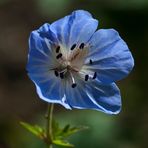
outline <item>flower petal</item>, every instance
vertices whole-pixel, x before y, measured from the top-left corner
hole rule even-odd
[[[86,63],[86,67],[84,66],[85,68],[90,70],[93,71],[98,72],[98,76],[97,74],[98,79],[104,83],[111,83],[113,82],[121,79],[128,75],[128,74],[132,69],[134,65],[134,61],[130,51],[129,51],[128,47],[124,41],[122,40],[117,31],[116,31],[112,29],[101,29],[94,33],[94,34],[90,41],[90,45],[91,47],[87,58],[85,62]],[[91,58],[92,62],[93,60],[93,64],[88,64]]]
[[[69,82],[67,82],[66,91],[66,96],[68,104],[73,108],[84,109],[92,109],[104,112],[108,114],[118,114],[121,109],[121,101],[120,92],[118,88],[114,83],[107,85],[103,85],[98,81],[96,80],[93,82],[88,83],[88,84],[81,80],[80,79],[76,87],[74,88],[72,88],[69,84]]]
[[[78,11],[74,11],[71,15],[69,15],[57,21],[52,24],[51,24],[50,28],[56,35],[59,40],[59,42],[68,48],[69,48],[74,44],[78,44],[78,46],[82,43],[86,43],[90,38],[93,34],[97,28],[98,24],[98,21],[92,18],[91,14],[89,12],[81,10],[76,10]]]
[[[46,23],[40,27],[37,31],[42,38],[46,38],[50,40],[50,42],[54,43],[55,44],[59,43],[58,42],[58,41],[55,34],[51,31],[50,26],[50,24]]]
[[[43,71],[38,72],[40,71],[36,72],[32,72],[28,73],[28,74],[30,78],[34,83],[36,87],[37,92],[40,98],[47,102],[52,103],[57,103],[63,105],[65,108],[70,109],[70,107],[67,103],[65,98],[64,89],[63,85],[62,84],[61,79],[57,78],[54,74],[54,71],[42,72]]]
[[[65,97],[63,84],[62,86],[61,81],[61,80],[52,75],[52,74],[51,72],[48,78],[45,82],[43,81],[39,83],[34,82],[36,86],[37,92],[40,98],[49,103],[57,103],[63,105],[65,108],[70,109],[72,108],[67,104]]]
[[[101,105],[101,111],[102,111],[108,114],[118,114],[120,112],[121,108],[121,97],[119,88],[117,87],[115,83],[107,84],[109,85],[102,84],[97,80],[96,80],[90,84],[87,85],[87,89],[86,89],[88,94],[95,104],[100,107]]]
[[[44,72],[42,70],[46,71],[50,71],[48,70],[51,69],[58,63],[55,57],[55,53],[52,49],[52,45],[53,47],[51,40],[48,39],[39,35],[41,34],[38,32],[40,29],[36,31],[34,31],[30,34],[29,43],[29,50],[28,59],[27,68],[28,72],[35,72],[33,73],[40,71],[40,73]],[[48,31],[49,33],[49,30]]]
[[[84,86],[84,82],[83,81],[79,82],[79,84],[74,88],[72,88],[71,83],[72,82],[68,81],[66,83],[65,93],[66,95],[66,99],[68,103],[71,107],[71,108],[86,109],[95,109],[96,107],[96,105],[91,101],[89,97],[86,93],[83,87],[82,88],[82,83]]]
[[[41,30],[42,31],[48,30],[48,34],[50,34],[50,30],[49,32],[47,25],[43,25],[39,30],[35,31],[32,32],[29,39],[29,51],[27,67],[28,74],[30,78],[34,83],[36,86],[37,92],[40,98],[47,102],[53,103],[57,103],[61,104],[67,108],[70,108],[66,103],[65,99],[64,101],[65,95],[64,97],[64,92],[60,79],[57,78],[54,73],[54,69],[53,71],[52,68],[59,64],[56,60],[55,57],[54,52],[52,49],[52,40],[51,42],[50,38],[46,38],[46,36],[42,36],[41,34]]]

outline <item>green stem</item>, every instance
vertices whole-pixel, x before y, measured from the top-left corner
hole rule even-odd
[[[52,124],[53,112],[54,104],[50,104],[52,105],[48,104],[47,114],[46,118],[47,116],[47,124],[46,133],[48,141],[49,141],[48,148],[52,148],[52,141],[53,137],[52,130]]]

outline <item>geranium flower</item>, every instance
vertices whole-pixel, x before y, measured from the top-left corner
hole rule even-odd
[[[89,12],[81,10],[73,12],[69,15],[51,24],[46,23],[37,30],[33,31],[32,32],[29,39],[29,51],[27,68],[29,76],[36,86],[37,92],[40,98],[50,103],[58,103],[69,109],[75,108],[82,109],[92,109],[101,111],[110,114],[115,114],[119,113],[121,106],[121,100],[120,91],[114,82],[119,80],[127,76],[132,69],[134,65],[134,61],[126,43],[122,40],[117,31],[113,29],[100,29],[96,31],[98,25],[98,21],[92,17],[92,16]]]

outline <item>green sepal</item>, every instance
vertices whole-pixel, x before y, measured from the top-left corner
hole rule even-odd
[[[20,122],[20,126],[21,125],[26,129],[36,136],[41,139],[45,139],[46,135],[44,129],[37,125],[32,125],[25,122]]]
[[[75,146],[71,144],[65,140],[64,140],[56,139],[58,140],[53,140],[53,144],[60,146],[69,147],[73,147]]]

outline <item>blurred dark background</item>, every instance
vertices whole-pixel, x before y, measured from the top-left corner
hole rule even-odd
[[[25,68],[27,59],[28,47],[28,37],[31,31],[36,29],[46,22],[50,23],[70,13],[74,10],[79,9],[87,10],[92,13],[94,17],[100,21],[100,28],[115,28],[127,43],[134,56],[135,62],[135,67],[131,74],[125,79],[119,82],[119,86],[121,90],[123,105],[121,113],[115,116],[110,116],[96,111],[80,110],[74,110],[70,111],[63,108],[62,106],[56,105],[55,112],[56,117],[62,124],[66,123],[87,125],[91,128],[86,131],[77,134],[71,137],[70,141],[75,144],[76,148],[139,148],[148,148],[148,97],[147,93],[148,75],[148,0],[92,0],[24,0],[0,0],[0,148],[33,148],[46,147],[42,142],[25,130],[18,124],[20,120],[32,123],[44,124],[44,114],[46,110],[46,103],[40,100],[36,94],[34,85],[27,76]]]

